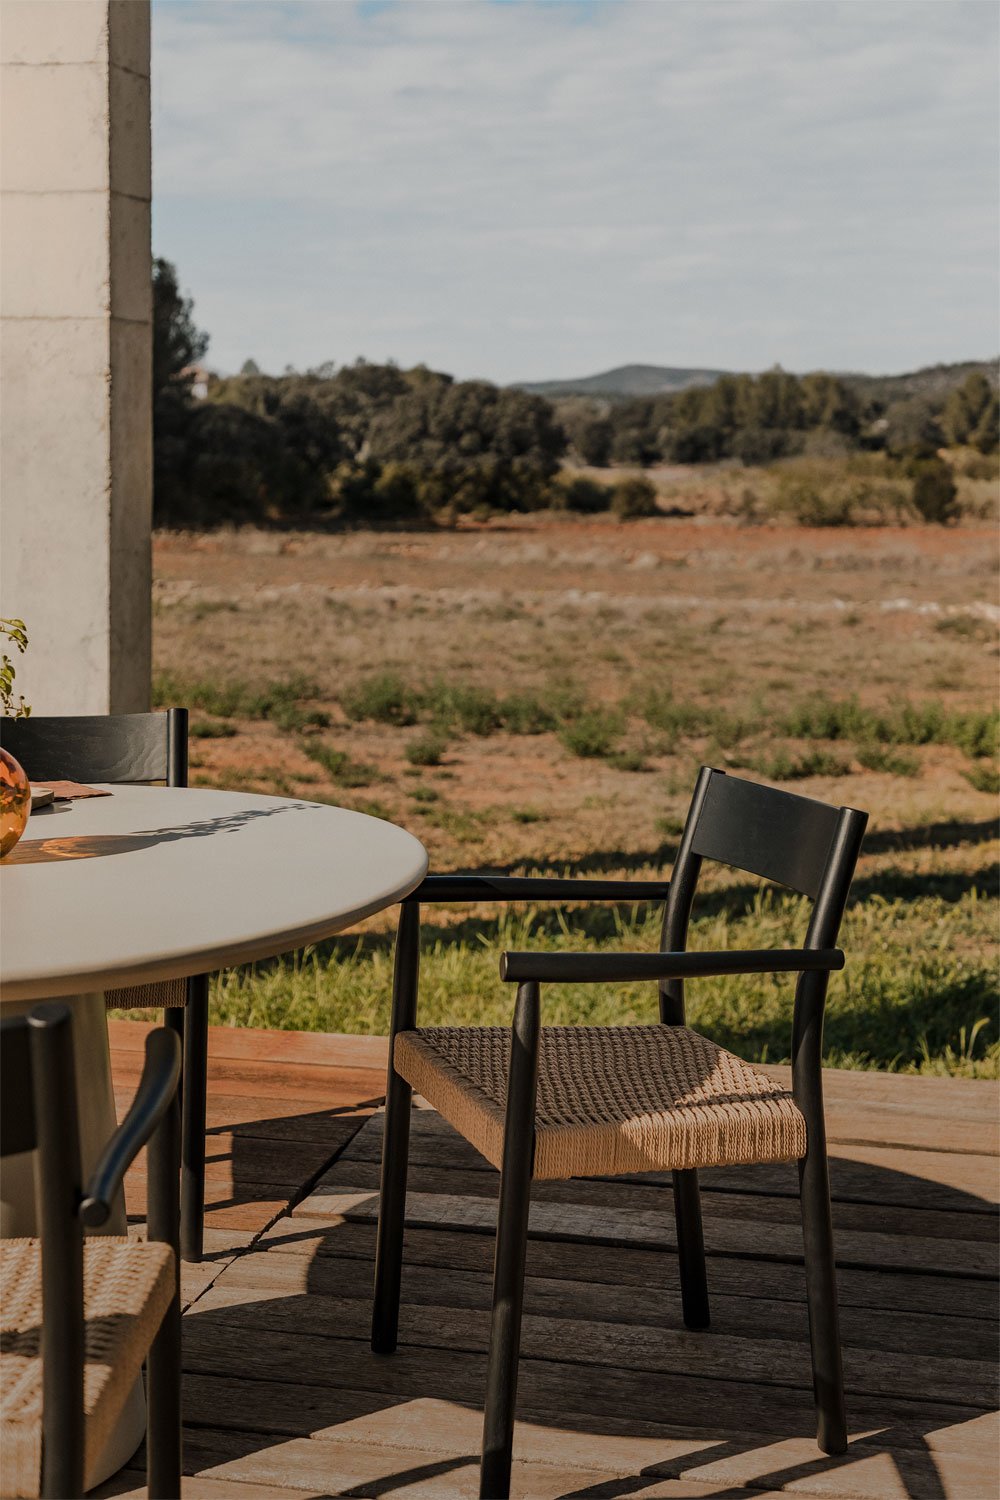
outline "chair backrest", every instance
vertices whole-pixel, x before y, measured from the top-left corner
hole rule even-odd
[[[0,744],[19,761],[32,781],[64,780],[84,782],[129,783],[165,782],[169,786],[187,785],[188,710],[172,709],[164,712],[98,716],[38,717],[0,720]]]
[[[42,1306],[43,1418],[45,1434],[58,1436],[58,1441],[43,1441],[43,1494],[82,1494],[84,1455],[84,1385],[83,1227],[79,1215],[82,1190],[78,1104],[74,1065],[71,1012],[67,1005],[53,1002],[36,1006],[29,1014],[0,1022],[0,1156],[35,1149],[40,1153],[35,1179],[38,1229],[42,1250]]]
[[[834,806],[735,777],[706,766],[699,774],[672,874],[663,922],[662,947],[666,951],[684,951],[697,881],[704,859],[726,864],[809,897],[814,904],[804,946],[824,949],[835,945],[867,821],[867,814],[852,808]],[[683,981],[669,981],[661,987],[661,1013],[665,1021],[683,1022]]]

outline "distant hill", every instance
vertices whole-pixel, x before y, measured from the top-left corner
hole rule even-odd
[[[629,364],[587,377],[574,379],[531,382],[513,382],[515,388],[550,398],[581,396],[618,400],[636,397],[670,394],[690,387],[711,385],[726,371],[700,368],[695,369],[636,364]]]
[[[615,401],[669,394],[689,388],[710,385],[727,372],[715,369],[667,367],[631,363],[585,378],[513,383],[515,388],[554,399],[582,397]],[[896,375],[873,375],[854,372],[833,372],[861,395],[880,399],[888,404],[913,397],[944,398],[974,371],[982,372],[996,386],[998,379],[997,360],[942,364]]]
[[[895,375],[870,375],[851,372],[839,372],[839,378],[863,396],[874,396],[888,404],[917,397],[939,400],[948,396],[952,390],[963,384],[971,373],[982,373],[995,387],[998,383],[998,360],[987,360],[935,365],[912,372]]]

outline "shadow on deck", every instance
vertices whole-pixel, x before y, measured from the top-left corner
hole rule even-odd
[[[982,1500],[996,1493],[997,1263],[997,1093],[987,1083],[836,1072],[826,1075],[851,1444],[844,1458],[828,1459],[815,1448],[795,1169],[785,1165],[702,1173],[713,1324],[710,1333],[688,1333],[681,1324],[671,1205],[665,1178],[537,1184],[532,1212],[515,1457],[515,1493],[536,1500],[552,1497],[697,1497],[720,1500],[783,1494],[880,1500]],[[432,1110],[417,1111],[413,1131],[400,1345],[394,1357],[373,1357],[367,1343],[375,1228],[385,1045],[383,1040],[216,1029],[211,1040],[207,1256],[202,1266],[185,1268],[185,1496],[285,1500],[339,1496],[459,1497],[476,1495],[497,1176]],[[127,1097],[138,1075],[144,1026],[111,1024],[116,1084]],[[145,1493],[136,1467],[102,1488],[101,1496]],[[128,1206],[141,1215],[143,1181],[131,1179]]]

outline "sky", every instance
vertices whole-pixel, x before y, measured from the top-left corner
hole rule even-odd
[[[154,253],[173,261],[211,340],[207,364],[226,373],[252,357],[265,370],[388,359],[501,382],[579,376],[631,362],[744,370],[825,368],[883,373],[996,354],[1000,344],[997,277],[998,193],[997,6],[986,0],[325,0],[153,0]]]

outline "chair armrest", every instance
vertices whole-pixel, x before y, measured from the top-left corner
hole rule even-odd
[[[839,949],[775,949],[664,953],[620,953],[504,952],[500,962],[500,978],[509,982],[624,982],[638,980],[663,980],[743,974],[841,970],[846,959]]]
[[[643,881],[492,876],[450,874],[427,876],[416,889],[405,898],[405,903],[488,902],[532,900],[647,901],[665,901],[669,890],[669,881]]]
[[[127,1170],[159,1124],[176,1094],[181,1068],[180,1040],[174,1032],[165,1028],[156,1028],[146,1038],[146,1058],[141,1079],[127,1115],[108,1141],[84,1193],[80,1208],[81,1221],[88,1227],[101,1227],[109,1218],[114,1198],[121,1187]]]

